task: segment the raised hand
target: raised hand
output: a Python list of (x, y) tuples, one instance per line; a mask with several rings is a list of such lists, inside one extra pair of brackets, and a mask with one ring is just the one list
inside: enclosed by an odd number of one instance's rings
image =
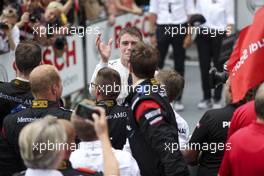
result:
[(112, 38), (108, 41), (107, 45), (102, 42), (101, 37), (102, 34), (98, 34), (98, 36), (96, 38), (96, 46), (98, 50), (101, 57), (103, 63), (108, 63), (110, 56), (111, 56), (112, 44), (113, 41)]

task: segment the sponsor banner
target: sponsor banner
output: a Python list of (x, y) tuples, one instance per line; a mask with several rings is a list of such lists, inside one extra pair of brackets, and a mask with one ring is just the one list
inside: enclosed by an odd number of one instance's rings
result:
[[(43, 62), (46, 64), (50, 64), (55, 65), (58, 70), (62, 79), (63, 89), (63, 96), (65, 96), (84, 88), (84, 64), (82, 38), (77, 36), (67, 37), (67, 41), (68, 45), (62, 57), (59, 58), (54, 56), (54, 52), (52, 47), (46, 47), (42, 48), (43, 54)], [(13, 67), (14, 57), (14, 53), (8, 53), (6, 54), (0, 55), (0, 81), (9, 81), (15, 78), (15, 71)]]
[[(88, 26), (95, 29), (99, 29), (100, 33), (102, 33), (102, 38), (103, 42), (107, 44), (108, 41), (111, 37), (113, 40), (111, 58), (109, 59), (116, 59), (120, 57), (118, 46), (118, 35), (122, 28), (128, 26), (135, 26), (139, 28), (142, 33), (145, 41), (146, 40), (148, 39), (149, 25), (149, 20), (147, 14), (143, 15), (144, 16), (139, 16), (131, 14), (124, 14), (126, 15), (117, 16), (115, 25), (111, 27), (108, 25), (107, 21), (102, 21)], [(88, 75), (87, 79), (88, 83), (89, 83), (95, 68), (96, 64), (98, 64), (100, 59), (99, 56), (97, 49), (95, 45), (96, 34), (92, 34), (94, 35), (87, 35), (86, 38), (86, 43), (87, 63)]]
[(84, 88), (84, 64), (83, 51), (82, 38), (81, 38), (76, 35), (71, 37), (67, 37), (67, 42), (68, 44), (65, 51), (63, 56), (59, 58), (55, 56), (52, 47), (48, 47), (43, 49), (43, 62), (46, 64), (51, 64), (55, 66), (59, 70), (61, 78), (62, 78), (63, 90), (63, 96), (65, 96)]

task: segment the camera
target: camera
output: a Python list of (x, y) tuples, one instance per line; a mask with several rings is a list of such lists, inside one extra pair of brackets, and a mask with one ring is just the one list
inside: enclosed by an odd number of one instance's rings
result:
[(0, 29), (3, 30), (8, 30), (9, 28), (9, 26), (7, 24), (0, 22)]
[(81, 102), (83, 103), (79, 103), (76, 109), (76, 115), (77, 115), (83, 118), (88, 119), (92, 121), (94, 121), (92, 117), (92, 114), (95, 113), (99, 115), (101, 114), (95, 109), (95, 106), (87, 103)]
[(214, 89), (218, 87), (219, 85), (224, 84), (227, 80), (229, 76), (228, 71), (226, 67), (226, 62), (224, 65), (224, 70), (221, 72), (220, 72), (214, 67), (211, 68), (209, 72), (209, 84), (211, 89)]

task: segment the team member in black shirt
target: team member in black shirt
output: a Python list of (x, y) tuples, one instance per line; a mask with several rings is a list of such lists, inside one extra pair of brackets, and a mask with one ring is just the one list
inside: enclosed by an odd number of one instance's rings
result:
[(24, 165), (19, 154), (18, 139), (19, 134), (22, 128), (29, 123), (43, 117), (48, 114), (55, 116), (59, 118), (70, 119), (71, 111), (64, 109), (60, 107), (59, 102), (61, 96), (62, 90), (62, 86), (61, 79), (58, 72), (54, 66), (48, 65), (42, 65), (35, 68), (30, 74), (30, 78), (29, 78), (31, 89), (35, 99), (32, 103), (31, 108), (28, 108), (15, 114), (11, 114), (5, 117), (3, 125), (3, 135), (0, 139), (0, 175), (11, 175), (16, 172), (21, 171), (25, 169)]
[(130, 71), (132, 75), (133, 85), (134, 91), (130, 93), (126, 100), (133, 113), (133, 117), (130, 119), (129, 142), (133, 156), (138, 163), (140, 170), (142, 176), (168, 176), (177, 175), (182, 176), (189, 175), (187, 167), (179, 148), (174, 150), (166, 149), (166, 144), (171, 145), (179, 145), (178, 138), (178, 131), (173, 110), (167, 98), (165, 89), (158, 85), (156, 81), (153, 79), (155, 70), (158, 63), (158, 59), (157, 54), (154, 48), (139, 41), (131, 52), (130, 65)]
[(237, 105), (230, 103), (232, 102), (231, 89), (230, 81), (227, 79), (226, 86), (226, 106), (220, 109), (215, 109), (207, 111), (201, 119), (195, 129), (189, 142), (188, 150), (185, 151), (184, 154), (189, 164), (194, 165), (199, 164), (197, 176), (216, 176), (222, 160), (224, 153), (224, 148), (230, 147), (230, 145), (226, 143), (227, 134), (230, 123), (230, 121), (237, 106)]
[[(31, 42), (32, 43), (26, 42), (18, 44), (18, 45), (15, 52), (15, 61), (16, 79), (13, 80), (9, 82), (4, 83), (0, 83), (0, 130), (2, 127), (3, 118), (11, 112), (11, 110), (21, 104), (24, 106), (31, 106), (31, 102), (33, 98), (31, 91), (30, 93), (30, 89), (29, 80), (28, 82), (30, 72), (37, 66), (41, 63), (41, 48), (37, 45)], [(14, 109), (14, 111), (18, 111), (18, 109)]]
[(108, 123), (109, 135), (113, 148), (122, 150), (124, 145), (125, 144), (127, 135), (126, 134), (126, 127), (127, 119), (130, 113), (129, 108), (117, 104), (116, 100), (120, 92), (122, 87), (121, 85), (121, 81), (119, 73), (116, 70), (106, 67), (98, 71), (96, 79), (94, 85), (94, 92), (96, 99), (97, 103), (96, 101), (97, 106), (100, 106), (106, 109), (107, 121)]

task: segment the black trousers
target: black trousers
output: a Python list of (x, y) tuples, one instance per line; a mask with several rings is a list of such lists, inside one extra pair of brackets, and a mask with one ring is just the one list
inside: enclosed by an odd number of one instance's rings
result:
[[(169, 46), (172, 45), (173, 49), (174, 68), (178, 73), (184, 77), (184, 70), (185, 72), (184, 63), (186, 55), (185, 49), (183, 47), (183, 42), (186, 35), (186, 33), (180, 34), (180, 32), (177, 34), (174, 33), (173, 37), (172, 34), (172, 29), (173, 29), (180, 31), (182, 27), (187, 29), (187, 23), (183, 24), (175, 25), (159, 25), (158, 24), (156, 33), (157, 39), (158, 49), (160, 54), (160, 58), (158, 66), (161, 70), (164, 66), (164, 62), (168, 51)], [(181, 100), (182, 95), (180, 95), (177, 99), (177, 100)], [(170, 29), (170, 35), (168, 32), (166, 29)]]
[(196, 39), (198, 51), (199, 61), (201, 76), (202, 83), (203, 97), (206, 100), (212, 98), (216, 101), (220, 101), (221, 99), (222, 90), (223, 86), (221, 85), (217, 87), (214, 91), (214, 95), (212, 97), (212, 93), (209, 84), (209, 71), (211, 67), (211, 63), (213, 60), (213, 64), (215, 68), (216, 67), (218, 71), (223, 71), (223, 63), (220, 63), (219, 58), (222, 42), (222, 41), (226, 34), (222, 34), (216, 33), (216, 35), (209, 34), (201, 32), (198, 34)]

